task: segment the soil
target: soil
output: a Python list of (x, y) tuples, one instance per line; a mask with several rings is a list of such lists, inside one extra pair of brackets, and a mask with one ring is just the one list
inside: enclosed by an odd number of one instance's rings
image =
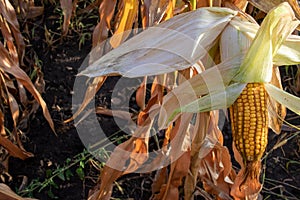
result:
[[(34, 22), (38, 24), (36, 28), (36, 36), (31, 40), (32, 47), (37, 53), (39, 58), (43, 64), (42, 68), (46, 85), (46, 90), (43, 97), (47, 104), (50, 111), (56, 127), (57, 135), (52, 132), (40, 110), (31, 121), (30, 125), (30, 129), (26, 135), (27, 139), (23, 142), (26, 150), (33, 153), (34, 157), (23, 161), (13, 158), (10, 159), (9, 168), (9, 172), (14, 179), (9, 183), (13, 190), (17, 191), (21, 184), (28, 178), (27, 185), (33, 180), (38, 180), (42, 183), (48, 176), (49, 170), (54, 170), (63, 166), (69, 158), (73, 160), (75, 156), (83, 152), (84, 147), (73, 124), (64, 124), (63, 120), (67, 119), (73, 114), (71, 113), (73, 85), (77, 71), (84, 59), (91, 50), (91, 38), (87, 39), (80, 50), (78, 45), (80, 37), (74, 33), (69, 36), (50, 45), (46, 42), (44, 24), (53, 31), (59, 32), (54, 11), (55, 8), (51, 6), (47, 8), (43, 17)], [(270, 152), (264, 161), (265, 181), (263, 192), (264, 199), (300, 199), (300, 158), (299, 154), (300, 150), (300, 137), (296, 136), (285, 144), (272, 151), (274, 146), (282, 137), (296, 133), (287, 128), (282, 134), (278, 136), (270, 132), (269, 146), (267, 152)], [(99, 173), (91, 164), (91, 162), (86, 162), (84, 170), (84, 178), (82, 179), (76, 173), (79, 163), (70, 168), (73, 176), (70, 176), (70, 180), (63, 181), (57, 177), (53, 179), (55, 186), (47, 187), (40, 191), (34, 191), (31, 195), (36, 198), (44, 200), (54, 198), (66, 200), (80, 200), (87, 199), (88, 192), (96, 183)], [(148, 199), (151, 194), (151, 181), (152, 174), (130, 174), (118, 180), (119, 187), (114, 187), (113, 197), (121, 199)], [(109, 96), (114, 85), (118, 79), (110, 77), (98, 94), (105, 100), (104, 103), (109, 104)], [(231, 148), (231, 141), (229, 124), (227, 121), (224, 127), (225, 145)], [(100, 120), (105, 121), (106, 129), (115, 129), (113, 122), (109, 117), (100, 117)], [(299, 125), (299, 118), (291, 119), (296, 116), (290, 114), (287, 119)], [(90, 23), (96, 24), (96, 20)], [(200, 196), (196, 199), (203, 199)]]

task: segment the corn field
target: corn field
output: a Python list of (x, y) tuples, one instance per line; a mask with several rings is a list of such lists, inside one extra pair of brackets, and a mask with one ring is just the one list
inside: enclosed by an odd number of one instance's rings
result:
[[(166, 199), (254, 199), (299, 199), (299, 193), (297, 175), (299, 171), (295, 170), (294, 185), (285, 181), (273, 183), (265, 176), (268, 156), (277, 149), (281, 149), (293, 140), (299, 148), (290, 147), (295, 155), (294, 160), (288, 160), (284, 168), (287, 173), (299, 165), (300, 85), (300, 40), (299, 31), (300, 9), (297, 1), (223, 0), (95, 0), (91, 1), (71, 0), (24, 1), (4, 0), (0, 2), (0, 57), (0, 120), (1, 170), (0, 199), (24, 200), (35, 199), (35, 195), (48, 188), (48, 198), (66, 199), (53, 193), (51, 189), (60, 190), (53, 178), (71, 182), (73, 175), (70, 169), (77, 165), (76, 172), (81, 181), (91, 178), (85, 173), (89, 164), (97, 174), (83, 199), (95, 200), (118, 199), (116, 190), (124, 194), (124, 188), (118, 182), (137, 173), (152, 180), (144, 190), (149, 195), (137, 197), (155, 200)], [(20, 163), (34, 158), (34, 153), (28, 151), (24, 145), (38, 114), (42, 114), (46, 123), (38, 125), (37, 129), (47, 126), (55, 137), (60, 138), (64, 127), (74, 128), (85, 149), (79, 156), (68, 160), (63, 167), (57, 165), (55, 170), (45, 174), (45, 182), (33, 182), (10, 187), (14, 181), (10, 173), (10, 159), (18, 159)], [(44, 97), (51, 97), (49, 82), (44, 74), (47, 63), (40, 62), (39, 55), (32, 47), (36, 38), (41, 39), (45, 54), (56, 51), (58, 45), (65, 46), (72, 39), (77, 39), (79, 53), (89, 40), (89, 53), (72, 79), (75, 84), (66, 78), (62, 83), (74, 84), (69, 94), (65, 94), (71, 99), (72, 114), (57, 105), (52, 107)], [(104, 89), (110, 83), (115, 79), (108, 105), (94, 103)], [(280, 189), (280, 195), (273, 192), (272, 186), (277, 189), (277, 184), (291, 187), (291, 190)], [(58, 26), (57, 30), (51, 30), (49, 23), (42, 24), (48, 17)], [(118, 126), (124, 134), (119, 138), (112, 138), (120, 133), (107, 133)], [(114, 124), (104, 128), (105, 120), (99, 115), (114, 120)], [(37, 35), (34, 26), (43, 30), (44, 35)], [(51, 15), (47, 14), (47, 6), (56, 9)], [(63, 114), (57, 119), (53, 114), (55, 110)], [(67, 71), (72, 71), (73, 67), (66, 64)], [(126, 199), (138, 199), (127, 194)], [(275, 136), (280, 140), (274, 141)], [(271, 158), (277, 162), (276, 157)]]

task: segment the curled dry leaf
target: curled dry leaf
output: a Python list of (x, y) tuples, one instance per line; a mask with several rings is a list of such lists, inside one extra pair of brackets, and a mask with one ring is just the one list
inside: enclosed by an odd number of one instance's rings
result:
[[(259, 178), (261, 167), (261, 162), (260, 160), (253, 163), (252, 163), (246, 167), (240, 154), (237, 150), (235, 145), (233, 143), (233, 148), (235, 160), (240, 164), (241, 168), (239, 172), (236, 177), (230, 193), (235, 199), (239, 200), (248, 199), (255, 200), (259, 197), (262, 186), (260, 182)], [(248, 173), (251, 172), (251, 174)]]
[(216, 143), (210, 151), (205, 157), (201, 159), (200, 166), (200, 175), (202, 182), (203, 180), (205, 190), (212, 194), (217, 195), (219, 199), (224, 199), (228, 200), (231, 199), (230, 194), (231, 189), (234, 181), (235, 181), (235, 173), (232, 167), (230, 156), (228, 149), (220, 144), (221, 143)]

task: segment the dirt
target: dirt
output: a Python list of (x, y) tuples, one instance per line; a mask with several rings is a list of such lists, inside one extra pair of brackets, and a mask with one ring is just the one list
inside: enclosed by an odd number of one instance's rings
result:
[[(52, 132), (40, 110), (32, 120), (24, 144), (25, 149), (33, 153), (34, 157), (23, 161), (14, 158), (10, 158), (9, 171), (13, 178), (9, 185), (16, 191), (28, 177), (27, 186), (33, 179), (42, 182), (50, 176), (46, 174), (66, 164), (66, 160), (71, 159), (84, 151), (84, 147), (73, 124), (64, 124), (63, 120), (68, 119), (71, 115), (73, 85), (77, 71), (84, 59), (91, 50), (91, 38), (87, 39), (79, 51), (78, 45), (80, 37), (75, 34), (60, 40), (60, 38), (55, 36), (58, 41), (51, 45), (46, 42), (44, 24), (53, 31), (59, 33), (56, 15), (54, 12), (54, 7), (48, 7), (45, 14), (42, 18), (37, 19), (36, 35), (32, 41), (32, 47), (37, 53), (39, 58), (42, 62), (42, 68), (46, 85), (46, 90), (43, 96), (47, 104), (56, 127), (57, 135)], [(297, 136), (290, 140), (284, 145), (271, 152), (265, 160), (265, 186), (263, 193), (265, 199), (299, 199), (300, 193), (300, 173), (299, 169), (300, 163), (299, 151), (300, 145), (300, 138)], [(76, 200), (87, 199), (88, 192), (95, 184), (99, 172), (92, 166), (90, 162), (86, 162), (84, 170), (84, 180), (80, 179), (80, 176), (75, 173), (79, 166), (79, 163), (70, 168), (70, 170), (74, 176), (70, 176), (70, 180), (63, 181), (57, 177), (54, 178), (55, 185), (49, 186), (40, 191), (36, 190), (30, 195), (36, 198), (45, 200), (50, 198), (49, 192), (59, 199), (70, 200)], [(115, 187), (113, 195), (115, 198), (126, 199), (147, 199), (151, 194), (151, 174), (134, 174), (123, 177), (119, 181), (119, 187)], [(117, 80), (116, 78), (110, 78), (100, 92), (100, 96), (108, 102), (112, 87)], [(285, 134), (290, 135), (296, 132), (287, 130), (279, 136), (270, 133), (270, 140), (267, 152), (270, 152), (275, 143)], [(230, 131), (228, 122), (224, 127), (225, 143), (230, 149), (231, 144)], [(99, 119), (105, 121), (106, 129), (111, 129), (115, 128), (109, 117), (103, 117)], [(299, 124), (299, 117), (291, 121)], [(96, 24), (96, 20), (90, 23)], [(198, 196), (197, 199), (203, 199)], [(295, 116), (289, 115), (290, 118)]]

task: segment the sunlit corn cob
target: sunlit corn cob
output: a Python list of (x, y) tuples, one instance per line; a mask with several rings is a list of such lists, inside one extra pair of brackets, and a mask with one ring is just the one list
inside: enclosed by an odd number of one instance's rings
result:
[(236, 147), (239, 152), (242, 156), (245, 164), (246, 164), (260, 160), (265, 150), (267, 144), (268, 126), (268, 119), (266, 93), (265, 88), (263, 83), (248, 83), (241, 94), (238, 98), (230, 108), (231, 124), (232, 128), (233, 140)]

